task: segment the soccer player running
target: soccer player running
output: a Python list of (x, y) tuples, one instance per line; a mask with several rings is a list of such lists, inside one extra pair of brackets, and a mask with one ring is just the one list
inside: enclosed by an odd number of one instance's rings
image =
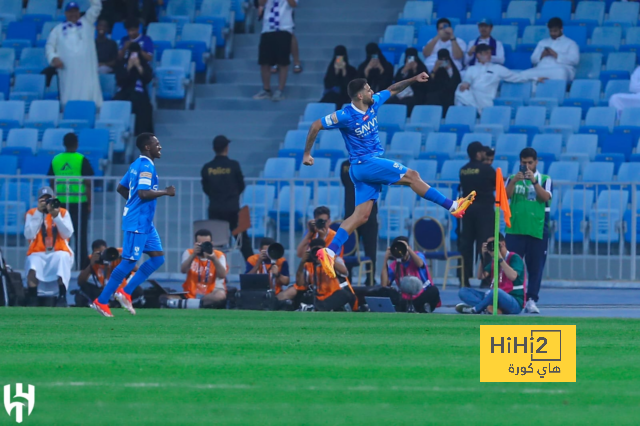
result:
[(343, 221), (330, 245), (318, 251), (317, 256), (321, 263), (325, 272), (331, 277), (335, 277), (334, 262), (335, 253), (339, 253), (343, 245), (354, 230), (368, 221), (373, 205), (377, 201), (383, 185), (399, 185), (408, 186), (421, 197), (440, 205), (450, 211), (452, 215), (458, 218), (462, 217), (475, 198), (475, 192), (470, 193), (467, 197), (452, 201), (422, 180), (418, 172), (392, 160), (381, 158), (384, 153), (378, 134), (378, 110), (390, 97), (398, 94), (414, 83), (425, 83), (428, 79), (428, 73), (421, 73), (412, 78), (395, 83), (388, 88), (374, 95), (365, 78), (355, 79), (348, 84), (348, 94), (352, 101), (348, 106), (314, 122), (309, 131), (306, 142), (303, 164), (311, 167), (315, 162), (310, 152), (320, 130), (340, 129), (349, 154), (350, 168), (350, 177), (355, 187), (355, 211), (350, 217)]
[[(117, 192), (127, 200), (123, 213), (122, 226), (124, 233), (122, 259), (120, 263), (113, 271), (107, 284), (100, 295), (93, 303), (93, 308), (103, 315), (109, 317), (113, 317), (108, 304), (112, 294), (116, 292), (115, 299), (134, 316), (135, 312), (130, 296), (137, 287), (148, 279), (150, 275), (164, 263), (163, 249), (160, 238), (153, 224), (157, 198), (164, 196), (175, 196), (175, 189), (172, 185), (162, 190), (158, 190), (158, 177), (155, 170), (154, 160), (161, 158), (161, 146), (157, 138), (152, 133), (142, 133), (137, 137), (136, 145), (142, 155), (133, 163), (118, 185)], [(134, 268), (142, 253), (146, 253), (150, 258), (144, 262), (125, 287), (116, 291), (124, 278), (129, 275)]]

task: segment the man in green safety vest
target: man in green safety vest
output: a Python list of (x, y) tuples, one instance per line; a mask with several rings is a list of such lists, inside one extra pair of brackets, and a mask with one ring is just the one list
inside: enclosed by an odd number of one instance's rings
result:
[(91, 209), (92, 181), (82, 177), (93, 176), (94, 172), (89, 160), (83, 155), (76, 152), (78, 148), (78, 137), (71, 132), (64, 136), (63, 142), (66, 152), (56, 155), (53, 159), (48, 172), (48, 176), (55, 176), (55, 179), (51, 179), (51, 185), (55, 190), (59, 200), (70, 213), (75, 231), (72, 246), (76, 259), (76, 263), (81, 269), (85, 268), (88, 261), (87, 234), (88, 226), (88, 220)]

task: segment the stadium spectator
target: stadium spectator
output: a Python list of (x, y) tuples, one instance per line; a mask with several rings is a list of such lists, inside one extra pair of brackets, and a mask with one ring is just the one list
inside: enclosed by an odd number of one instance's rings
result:
[(524, 148), (520, 154), (520, 171), (515, 175), (510, 176), (506, 183), (506, 193), (509, 198), (512, 215), (511, 220), (511, 227), (506, 229), (507, 242), (511, 250), (524, 258), (527, 266), (528, 278), (526, 311), (530, 313), (540, 313), (536, 303), (538, 302), (543, 270), (546, 262), (549, 233), (549, 217), (553, 190), (552, 181), (548, 175), (542, 174), (537, 170), (537, 152), (532, 148)]
[(349, 63), (347, 50), (345, 46), (340, 45), (335, 47), (334, 51), (334, 55), (328, 66), (324, 79), (324, 92), (320, 102), (325, 103), (335, 103), (337, 110), (341, 109), (343, 104), (351, 102), (347, 92), (347, 86), (349, 82), (357, 77), (357, 70)]
[[(149, 37), (140, 33), (140, 24), (137, 18), (128, 18), (125, 22), (125, 28), (128, 34), (129, 35), (123, 37), (120, 41), (119, 48), (119, 59), (129, 59), (130, 53), (134, 52), (138, 55), (142, 56), (146, 62), (153, 62), (154, 47), (152, 39)], [(130, 49), (130, 45), (136, 43), (139, 45), (139, 49), (135, 50)]]
[[(82, 293), (76, 293), (75, 298), (76, 307), (89, 307), (92, 302), (100, 295), (105, 284), (105, 280), (109, 279), (111, 273), (120, 262), (121, 258), (122, 248), (117, 248), (117, 253), (112, 253), (109, 249), (105, 240), (99, 239), (92, 242), (92, 253), (89, 257), (89, 263), (85, 268), (81, 270), (77, 278), (78, 284)], [(138, 300), (143, 294), (143, 290), (138, 286), (131, 297)], [(125, 286), (129, 277), (126, 277), (122, 282), (121, 289)], [(132, 273), (138, 270), (135, 267)]]
[(489, 146), (484, 146), (484, 150), (485, 154), (484, 159), (484, 163), (490, 166), (492, 166), (493, 163), (495, 158), (495, 149)]
[[(201, 170), (201, 182), (203, 191), (209, 198), (208, 218), (212, 220), (220, 220), (228, 222), (232, 233), (239, 226), (240, 196), (245, 188), (244, 176), (238, 162), (228, 157), (230, 140), (221, 134), (213, 139), (213, 149), (216, 155), (213, 160), (205, 164)], [(251, 241), (245, 230), (237, 237), (241, 239), (241, 251), (245, 260), (253, 255)]]
[[(494, 266), (493, 262), (494, 256), (498, 256), (499, 265), (498, 294), (498, 314), (519, 314), (522, 310), (525, 280), (524, 275), (524, 262), (518, 254), (508, 251), (504, 236), (500, 233), (498, 253), (494, 253), (494, 237), (488, 238), (486, 242), (482, 244), (482, 255), (487, 257), (486, 267), (481, 263), (478, 268), (478, 279), (484, 279), (488, 277), (493, 279)], [(493, 290), (485, 291), (469, 288), (460, 288), (458, 295), (463, 303), (456, 305), (456, 312), (467, 314), (478, 314), (487, 311), (493, 314)]]
[(279, 301), (285, 299), (281, 292), (283, 286), (287, 286), (290, 282), (289, 271), (289, 264), (285, 257), (274, 260), (270, 259), (268, 255), (268, 250), (270, 246), (277, 242), (270, 238), (262, 238), (260, 242), (260, 252), (249, 257), (246, 261), (246, 274), (268, 274), (270, 279), (271, 287)]
[[(387, 248), (384, 258), (384, 263), (386, 267), (381, 269), (381, 287), (387, 287), (394, 283), (402, 296), (396, 308), (399, 311), (413, 311), (421, 313), (432, 313), (440, 303), (439, 290), (433, 285), (424, 254), (414, 251), (409, 244), (409, 239), (403, 235), (393, 239), (391, 246)], [(406, 277), (415, 277), (419, 279), (419, 285), (411, 290), (411, 281), (405, 283)], [(398, 245), (404, 245), (404, 249), (397, 250)]]
[(514, 82), (533, 80), (543, 81), (544, 77), (538, 78), (524, 75), (524, 73), (514, 73), (503, 66), (491, 62), (491, 47), (487, 44), (481, 44), (475, 47), (476, 57), (478, 62), (474, 65), (467, 68), (462, 82), (458, 87), (455, 94), (455, 101), (456, 105), (473, 106), (477, 108), (480, 113), (484, 108), (492, 106), (498, 90), (501, 81)]
[(476, 61), (476, 49), (478, 45), (485, 44), (491, 46), (491, 58), (489, 62), (502, 65), (505, 61), (504, 47), (501, 41), (497, 40), (490, 35), (493, 29), (493, 24), (491, 20), (487, 18), (483, 18), (478, 23), (478, 28), (480, 35), (475, 41), (469, 41), (469, 48), (467, 51), (466, 60), (468, 65), (475, 65)]
[(307, 232), (299, 244), (296, 253), (299, 259), (305, 257), (309, 247), (309, 243), (313, 240), (319, 238), (323, 239), (327, 245), (331, 243), (336, 233), (333, 229), (330, 228), (331, 222), (331, 213), (329, 208), (325, 206), (320, 206), (314, 209), (313, 216), (315, 217), (307, 222)]
[(393, 83), (393, 65), (389, 63), (376, 43), (369, 43), (366, 47), (366, 58), (359, 66), (357, 70), (357, 77), (366, 79), (368, 84), (375, 93), (385, 90)]
[(118, 47), (117, 43), (109, 38), (108, 35), (111, 31), (108, 21), (101, 19), (97, 25), (96, 49), (98, 61), (98, 72), (102, 74), (114, 73), (114, 68), (118, 59)]
[[(388, 103), (393, 104), (403, 104), (407, 106), (407, 116), (410, 116), (414, 106), (424, 104), (426, 100), (426, 93), (428, 89), (428, 84), (418, 83), (414, 83), (403, 91), (394, 96), (389, 99)], [(428, 73), (427, 68), (418, 56), (418, 52), (415, 48), (411, 47), (405, 50), (405, 61), (403, 66), (399, 68), (395, 76), (396, 82), (408, 79), (424, 72)]]
[(57, 25), (48, 36), (45, 49), (48, 63), (57, 70), (59, 86), (59, 93), (60, 101), (63, 106), (70, 100), (82, 100), (95, 102), (96, 106), (100, 107), (103, 99), (98, 74), (98, 63), (94, 38), (94, 25), (102, 8), (100, 0), (90, 0), (90, 7), (82, 17), (77, 3), (72, 1), (65, 5), (65, 15), (66, 21)]
[[(495, 199), (494, 195), (496, 178), (495, 171), (492, 167), (484, 163), (485, 157), (485, 148), (480, 142), (473, 142), (466, 147), (469, 161), (460, 171), (460, 186), (463, 197), (476, 190), (476, 200), (469, 208), (462, 219), (462, 229), (459, 240), (459, 250), (463, 256), (464, 266), (464, 275), (461, 281), (461, 286), (469, 287), (469, 279), (472, 274), (474, 259), (479, 255), (481, 246), (494, 233), (494, 205)], [(474, 258), (474, 242), (476, 249), (476, 255)]]
[(153, 80), (153, 70), (142, 53), (140, 45), (135, 42), (127, 44), (127, 55), (118, 61), (115, 71), (117, 84), (119, 89), (115, 95), (114, 100), (130, 101), (132, 104), (132, 111), (135, 115), (135, 134), (150, 133), (154, 133), (153, 108), (147, 90), (147, 85)]
[(529, 79), (533, 80), (542, 77), (542, 78), (562, 80), (573, 80), (575, 76), (577, 66), (580, 59), (580, 54), (578, 45), (563, 34), (563, 21), (559, 18), (551, 18), (547, 24), (549, 31), (550, 38), (542, 39), (537, 45), (531, 56), (531, 62), (535, 67), (520, 73), (521, 79)]
[(38, 203), (36, 208), (32, 208), (26, 213), (24, 229), (24, 235), (28, 242), (28, 247), (25, 268), (27, 272), (28, 296), (28, 306), (37, 306), (38, 300), (38, 284), (45, 282), (58, 282), (58, 298), (56, 302), (56, 307), (67, 307), (66, 293), (69, 283), (73, 259), (73, 252), (69, 244), (69, 240), (73, 234), (74, 228), (69, 212), (58, 204), (53, 189), (49, 187), (43, 187), (38, 190)]
[[(263, 89), (255, 95), (253, 99), (270, 99), (274, 101), (279, 101), (284, 99), (283, 93), (285, 88), (290, 61), (293, 27), (293, 9), (297, 6), (298, 0), (259, 0), (259, 4), (264, 7), (263, 25), (259, 48), (259, 57), (258, 62), (261, 68), (261, 74)], [(278, 65), (279, 81), (278, 89), (271, 93), (271, 76), (270, 67)]]
[(467, 46), (464, 40), (456, 38), (450, 21), (446, 18), (440, 18), (437, 22), (436, 26), (438, 31), (436, 36), (425, 45), (423, 49), (423, 54), (426, 59), (424, 62), (427, 68), (434, 72), (436, 68), (436, 62), (441, 59), (439, 52), (442, 48), (448, 50), (457, 70), (462, 70), (464, 58)]
[(640, 67), (637, 67), (634, 71), (631, 76), (629, 87), (629, 93), (617, 93), (611, 96), (609, 100), (609, 106), (617, 109), (618, 119), (620, 118), (623, 110), (627, 108), (635, 108), (640, 107)]
[(337, 275), (336, 278), (330, 278), (324, 271), (315, 255), (318, 250), (325, 247), (326, 243), (323, 239), (319, 238), (311, 241), (309, 245), (310, 249), (305, 257), (304, 261), (300, 262), (296, 275), (296, 285), (293, 287), (296, 291), (296, 295), (303, 293), (309, 288), (313, 288), (314, 294), (314, 309), (317, 311), (351, 311), (356, 305), (356, 297), (346, 276), (346, 267), (340, 257), (336, 257), (335, 262), (335, 266)]
[(63, 141), (65, 152), (58, 154), (53, 158), (47, 175), (56, 177), (50, 180), (50, 185), (55, 188), (61, 203), (69, 211), (75, 232), (73, 248), (77, 259), (76, 264), (83, 269), (88, 263), (88, 252), (87, 245), (88, 221), (92, 204), (92, 180), (81, 178), (94, 176), (94, 171), (88, 159), (82, 154), (78, 153), (78, 137), (72, 131), (64, 136)]
[(461, 82), (461, 75), (454, 61), (452, 61), (449, 51), (445, 49), (440, 49), (437, 54), (438, 59), (435, 63), (430, 75), (430, 80), (427, 85), (426, 105), (439, 105), (443, 107), (443, 118), (447, 111), (450, 106), (454, 105), (456, 89)]

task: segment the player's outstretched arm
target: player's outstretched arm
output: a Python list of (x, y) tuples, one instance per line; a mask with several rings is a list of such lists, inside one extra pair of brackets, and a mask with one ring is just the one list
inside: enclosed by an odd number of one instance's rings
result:
[(419, 83), (424, 83), (428, 81), (428, 74), (424, 72), (409, 79), (404, 80), (396, 83), (392, 85), (387, 89), (391, 94), (391, 96), (394, 96), (401, 92), (414, 83), (418, 82)]
[(152, 200), (164, 196), (171, 196), (171, 197), (175, 196), (175, 186), (170, 186), (162, 190), (139, 190), (138, 193), (139, 197), (144, 200)]
[(311, 127), (309, 130), (306, 141), (305, 150), (303, 158), (303, 164), (311, 167), (314, 163), (314, 159), (311, 155), (311, 152), (319, 131), (323, 129), (323, 127), (320, 118), (312, 123)]

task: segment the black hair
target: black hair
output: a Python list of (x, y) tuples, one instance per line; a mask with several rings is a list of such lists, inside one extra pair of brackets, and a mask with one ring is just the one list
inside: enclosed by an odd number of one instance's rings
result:
[(323, 214), (325, 214), (330, 217), (331, 217), (330, 210), (328, 207), (324, 206), (320, 206), (316, 208), (313, 213), (314, 218), (315, 218)]
[(530, 147), (528, 147), (523, 149), (520, 153), (520, 159), (529, 158), (533, 158), (534, 161), (537, 160), (537, 153), (535, 149)]
[(477, 153), (483, 151), (485, 149), (481, 142), (476, 141), (471, 143), (467, 146), (467, 152), (468, 156), (471, 160), (475, 160)]
[(484, 146), (484, 150), (486, 155), (491, 157), (495, 156), (495, 151), (492, 147), (488, 146)]
[(451, 56), (449, 50), (445, 49), (441, 49), (437, 52), (437, 56), (438, 60), (447, 60), (451, 61)]
[(348, 96), (352, 99), (354, 99), (360, 91), (362, 91), (367, 83), (367, 80), (363, 78), (359, 78), (353, 80), (349, 82), (347, 89), (348, 93)]
[(102, 239), (98, 239), (94, 241), (93, 240), (91, 247), (92, 251), (94, 251), (100, 247), (102, 246), (106, 247), (107, 245), (106, 241)]
[(481, 53), (485, 51), (491, 51), (491, 46), (487, 44), (480, 44), (476, 46), (476, 54)]
[(392, 242), (392, 244), (395, 243), (399, 241), (403, 241), (409, 244), (409, 238), (406, 236), (397, 236)]
[(320, 238), (317, 238), (310, 241), (309, 246), (310, 248), (319, 247), (326, 247), (326, 243), (324, 239)]
[(260, 247), (269, 246), (275, 243), (275, 240), (272, 238), (265, 237), (260, 240)]
[(547, 26), (549, 29), (554, 28), (558, 28), (562, 29), (563, 27), (563, 23), (562, 19), (557, 17), (553, 17), (548, 21)]
[(125, 29), (135, 28), (139, 29), (140, 22), (139, 21), (137, 18), (127, 18), (124, 24)]
[(152, 138), (156, 136), (152, 133), (142, 133), (137, 137), (136, 142), (136, 147), (142, 152), (146, 150), (146, 146), (150, 143)]
[(200, 236), (208, 236), (212, 238), (212, 233), (207, 229), (201, 229), (197, 231), (196, 232), (194, 236), (194, 240), (197, 240), (197, 237)]
[(450, 27), (451, 25), (451, 21), (449, 19), (445, 18), (441, 18), (437, 21), (436, 26), (436, 28), (440, 28), (439, 27), (441, 23), (445, 23), (449, 24)]
[(63, 138), (63, 145), (68, 148), (71, 146), (79, 144), (78, 143), (78, 138), (76, 134), (72, 132), (65, 134)]

